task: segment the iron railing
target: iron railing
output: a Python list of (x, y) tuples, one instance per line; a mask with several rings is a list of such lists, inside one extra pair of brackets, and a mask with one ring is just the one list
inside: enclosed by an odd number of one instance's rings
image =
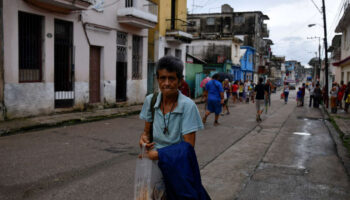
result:
[(166, 19), (166, 25), (167, 23), (166, 30), (169, 31), (173, 31), (175, 30), (180, 31), (187, 32), (187, 27), (192, 27), (193, 25), (193, 24), (188, 22), (181, 19)]
[(42, 81), (42, 40), (43, 42), (42, 34), (42, 27), (43, 17), (38, 15), (30, 14), (22, 12), (19, 12), (18, 16), (19, 24), (19, 82), (38, 82)]
[(127, 8), (131, 7), (139, 9), (150, 13), (158, 16), (158, 5), (155, 3), (151, 1), (147, 0), (125, 0), (125, 7)]

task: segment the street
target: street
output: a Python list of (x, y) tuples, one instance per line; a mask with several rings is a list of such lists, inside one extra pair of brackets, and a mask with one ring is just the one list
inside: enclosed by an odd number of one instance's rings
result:
[[(308, 98), (305, 98), (305, 107), (296, 107), (295, 91), (292, 91), (287, 105), (280, 98), (280, 91), (272, 95), (272, 105), (267, 114), (263, 114), (261, 123), (257, 123), (255, 119), (255, 104), (238, 103), (234, 105), (230, 102), (230, 115), (221, 116), (219, 120), (221, 125), (213, 127), (214, 116), (210, 115), (205, 126), (205, 130), (196, 133), (196, 151), (201, 171), (203, 184), (213, 200), (240, 199), (281, 199), (285, 200), (316, 199), (327, 199), (346, 200), (350, 199), (350, 183), (343, 166), (338, 157), (332, 140), (324, 123), (321, 110), (308, 107)], [(117, 199), (124, 200), (133, 199), (133, 187), (136, 158), (139, 151), (138, 142), (144, 123), (136, 114), (128, 117), (49, 129), (24, 133), (0, 138), (0, 199), (6, 200), (19, 199), (51, 199), (55, 200), (68, 199)], [(198, 104), (199, 112), (204, 115), (204, 104)]]

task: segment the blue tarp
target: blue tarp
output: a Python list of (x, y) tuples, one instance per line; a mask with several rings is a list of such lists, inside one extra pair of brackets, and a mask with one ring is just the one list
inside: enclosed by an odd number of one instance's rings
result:
[(166, 186), (167, 200), (210, 200), (210, 198), (203, 186), (201, 180), (199, 168), (195, 152), (193, 147), (189, 143), (185, 142), (181, 142), (164, 148), (158, 149), (159, 160), (158, 165), (162, 172), (164, 180)]

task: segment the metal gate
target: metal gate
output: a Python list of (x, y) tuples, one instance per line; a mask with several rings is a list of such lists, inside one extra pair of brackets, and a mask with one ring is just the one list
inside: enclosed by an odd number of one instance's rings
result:
[(55, 102), (55, 108), (61, 108), (72, 107), (74, 104), (74, 64), (73, 33), (73, 26), (72, 22), (69, 22), (55, 19), (54, 46), (54, 80)]
[(155, 88), (156, 81), (154, 80), (156, 80), (155, 63), (150, 63), (152, 62), (148, 63), (148, 67), (147, 80), (147, 94), (150, 94), (154, 92)]
[(116, 79), (116, 100), (117, 102), (126, 101), (127, 99), (127, 94), (126, 96), (127, 90), (127, 40), (127, 33), (117, 31), (117, 50)]

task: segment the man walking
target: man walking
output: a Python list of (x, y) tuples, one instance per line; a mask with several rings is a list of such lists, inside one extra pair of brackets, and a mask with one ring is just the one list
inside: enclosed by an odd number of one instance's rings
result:
[(220, 114), (222, 110), (222, 105), (224, 102), (224, 91), (222, 85), (218, 80), (219, 78), (219, 74), (214, 74), (211, 81), (209, 81), (206, 85), (206, 89), (203, 95), (207, 97), (207, 110), (202, 120), (203, 123), (206, 123), (207, 118), (211, 113), (215, 113), (215, 117), (214, 126), (220, 125), (219, 124), (218, 120)]
[(304, 106), (304, 102), (305, 92), (305, 83), (303, 83), (302, 85), (301, 92), (302, 90), (301, 102), (301, 106)]
[(265, 94), (265, 110), (266, 108), (265, 112), (267, 113), (268, 111), (268, 107), (272, 106), (271, 105), (271, 95), (272, 85), (269, 79), (267, 79), (265, 86), (264, 84)]
[(314, 100), (314, 88), (315, 90), (314, 86), (314, 82), (312, 82), (312, 84), (308, 86), (309, 93), (310, 95), (309, 106), (310, 108)]
[(257, 112), (256, 117), (256, 121), (258, 122), (262, 121), (260, 116), (261, 116), (262, 112), (263, 114), (264, 97), (266, 95), (265, 92), (266, 92), (263, 84), (263, 78), (259, 78), (259, 82), (258, 83), (255, 87), (256, 99), (256, 110)]

